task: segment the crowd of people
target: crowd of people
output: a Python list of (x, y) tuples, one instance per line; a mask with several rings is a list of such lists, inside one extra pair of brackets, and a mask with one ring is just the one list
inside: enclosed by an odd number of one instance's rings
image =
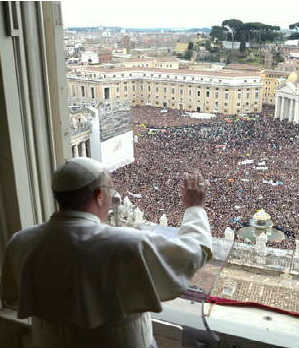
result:
[(296, 204), (298, 196), (298, 126), (274, 119), (271, 111), (267, 110), (260, 114), (250, 115), (246, 118), (220, 115), (213, 119), (195, 119), (181, 115), (178, 110), (170, 110), (166, 113), (161, 113), (161, 109), (149, 107), (137, 107), (132, 110), (134, 133), (138, 138), (135, 147), (135, 162), (114, 172), (113, 179), (116, 187), (123, 196), (128, 196), (144, 213), (146, 219), (158, 223), (161, 215), (166, 214), (170, 226), (179, 226), (184, 210), (181, 198), (183, 173), (198, 167), (210, 182), (205, 206), (211, 223), (212, 233), (215, 237), (223, 237), (225, 228), (229, 226), (235, 230), (247, 224), (257, 210), (263, 208), (269, 213), (275, 226), (285, 232), (285, 239), (280, 242), (272, 242), (267, 245), (283, 248), (294, 248), (294, 239), (298, 237), (298, 204)]

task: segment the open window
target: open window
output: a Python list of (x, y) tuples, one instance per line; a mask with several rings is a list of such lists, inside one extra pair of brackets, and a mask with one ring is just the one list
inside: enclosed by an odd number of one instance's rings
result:
[(63, 31), (61, 11), (59, 3), (42, 2), (0, 2), (0, 94), (1, 114), (0, 143), (3, 155), (0, 160), (0, 260), (2, 259), (5, 245), (13, 233), (28, 226), (45, 221), (55, 211), (55, 205), (51, 191), (51, 176), (54, 169), (66, 159), (71, 157), (71, 148), (69, 142), (69, 124), (66, 106), (66, 86), (63, 43)]

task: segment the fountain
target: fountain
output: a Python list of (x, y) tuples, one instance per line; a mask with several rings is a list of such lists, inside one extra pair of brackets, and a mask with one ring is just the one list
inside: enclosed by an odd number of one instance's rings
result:
[(264, 209), (260, 209), (255, 213), (250, 221), (250, 226), (241, 228), (238, 231), (239, 236), (244, 239), (248, 239), (253, 242), (263, 233), (266, 235), (268, 241), (273, 242), (281, 242), (284, 238), (284, 233), (274, 228), (273, 227), (273, 223), (270, 216)]

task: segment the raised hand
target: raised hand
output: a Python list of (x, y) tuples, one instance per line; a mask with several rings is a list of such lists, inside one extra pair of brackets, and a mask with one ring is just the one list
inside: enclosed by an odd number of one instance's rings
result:
[(188, 173), (184, 173), (184, 204), (186, 208), (193, 206), (203, 206), (204, 204), (208, 182), (208, 181), (204, 179), (200, 171), (193, 171), (195, 172)]

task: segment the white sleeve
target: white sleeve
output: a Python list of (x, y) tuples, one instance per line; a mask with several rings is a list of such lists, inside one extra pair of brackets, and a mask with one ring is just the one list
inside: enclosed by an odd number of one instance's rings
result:
[(185, 213), (181, 227), (176, 237), (170, 238), (160, 233), (148, 233), (146, 238), (147, 242), (143, 244), (142, 253), (142, 257), (145, 262), (152, 284), (155, 290), (159, 295), (161, 301), (169, 300), (178, 296), (184, 292), (188, 287), (191, 279), (197, 270), (203, 266), (212, 256), (212, 239), (207, 214), (203, 208), (196, 206), (187, 209)]
[(189, 237), (196, 240), (203, 248), (204, 253), (205, 252), (208, 259), (212, 258), (212, 240), (210, 226), (207, 215), (206, 211), (202, 207), (198, 206), (194, 206), (186, 209), (183, 219), (182, 224), (179, 231), (179, 235), (186, 237)]

